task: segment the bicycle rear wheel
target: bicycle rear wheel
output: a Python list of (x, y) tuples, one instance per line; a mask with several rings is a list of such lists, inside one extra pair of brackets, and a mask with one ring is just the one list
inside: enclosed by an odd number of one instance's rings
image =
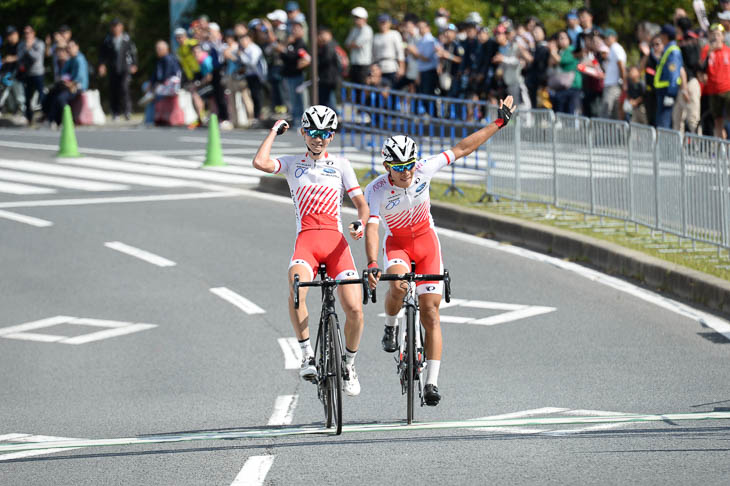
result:
[(340, 340), (337, 316), (333, 314), (329, 316), (328, 328), (329, 340), (329, 361), (330, 368), (327, 375), (328, 382), (328, 389), (330, 397), (329, 401), (331, 410), (331, 426), (336, 426), (336, 435), (340, 435), (342, 431), (342, 385), (343, 365), (341, 344)]
[(412, 425), (414, 412), (414, 378), (416, 362), (415, 355), (415, 309), (410, 305), (406, 307), (405, 317), (406, 315), (406, 347), (407, 361), (406, 365), (407, 401), (407, 423)]

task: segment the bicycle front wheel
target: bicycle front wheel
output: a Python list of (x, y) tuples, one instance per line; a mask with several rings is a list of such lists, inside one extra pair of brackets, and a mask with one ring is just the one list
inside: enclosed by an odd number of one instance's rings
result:
[(337, 316), (333, 314), (329, 316), (328, 329), (329, 358), (328, 362), (330, 366), (327, 376), (328, 382), (328, 390), (330, 398), (331, 421), (329, 416), (328, 418), (329, 426), (336, 426), (336, 435), (340, 435), (342, 431), (342, 384), (343, 364), (341, 344), (340, 340)]
[(406, 368), (407, 400), (407, 423), (412, 425), (414, 412), (414, 379), (416, 363), (415, 351), (415, 326), (416, 314), (415, 309), (410, 305), (406, 307), (405, 317), (406, 315), (406, 354), (407, 364)]

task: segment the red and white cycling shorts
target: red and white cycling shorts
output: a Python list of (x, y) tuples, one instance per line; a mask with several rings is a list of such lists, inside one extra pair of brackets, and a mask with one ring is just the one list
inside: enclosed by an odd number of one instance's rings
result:
[[(443, 270), (440, 243), (435, 231), (431, 228), (419, 235), (399, 236), (390, 235), (385, 238), (384, 245), (384, 257), (386, 272), (392, 273), (389, 269), (394, 265), (403, 265), (409, 273), (411, 260), (415, 262), (415, 272), (421, 274), (442, 274)], [(442, 294), (443, 281), (423, 281), (417, 283), (417, 295), (427, 293)]]
[(290, 263), (289, 268), (295, 265), (304, 265), (311, 270), (310, 278), (312, 281), (317, 274), (320, 263), (326, 264), (327, 275), (335, 279), (343, 279), (356, 278), (358, 274), (349, 246), (343, 234), (338, 229), (318, 229), (316, 230), (304, 230), (299, 233), (296, 240), (294, 253)]

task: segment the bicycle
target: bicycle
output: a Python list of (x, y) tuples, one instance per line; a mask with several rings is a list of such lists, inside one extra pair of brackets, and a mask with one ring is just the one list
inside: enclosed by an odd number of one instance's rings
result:
[[(398, 342), (398, 352), (395, 358), (402, 388), (402, 394), (407, 394), (407, 421), (408, 425), (412, 424), (414, 414), (415, 384), (417, 380), (421, 406), (424, 406), (422, 374), (426, 360), (423, 335), (423, 329), (418, 318), (419, 307), (416, 292), (416, 281), (444, 281), (444, 297), (446, 302), (450, 303), (450, 276), (447, 269), (442, 275), (434, 274), (415, 274), (415, 262), (411, 262), (411, 272), (403, 274), (384, 274), (380, 275), (380, 281), (405, 281), (409, 286), (403, 300), (403, 307), (405, 311), (406, 325), (399, 333)], [(371, 289), (371, 302), (376, 303), (376, 291)], [(416, 332), (416, 322), (418, 322), (418, 332)]]
[(363, 304), (367, 304), (369, 296), (368, 276), (367, 271), (363, 272), (362, 278), (356, 279), (335, 280), (327, 276), (325, 265), (320, 265), (318, 273), (320, 281), (300, 282), (299, 275), (295, 273), (293, 285), (295, 310), (299, 308), (299, 287), (322, 287), (322, 305), (315, 347), (315, 356), (317, 375), (313, 381), (317, 385), (318, 397), (324, 407), (327, 428), (336, 427), (335, 435), (340, 435), (342, 431), (342, 387), (344, 360), (343, 355), (343, 348), (338, 318), (335, 311), (335, 301), (334, 290), (338, 285), (359, 284), (363, 285)]

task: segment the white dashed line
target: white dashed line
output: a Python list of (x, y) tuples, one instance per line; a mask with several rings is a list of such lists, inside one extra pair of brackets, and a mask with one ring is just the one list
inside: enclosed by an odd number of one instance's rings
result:
[(210, 292), (229, 302), (249, 315), (265, 313), (265, 310), (261, 308), (254, 303), (244, 297), (225, 287), (218, 287), (216, 288), (211, 288)]
[(109, 248), (134, 257), (160, 267), (166, 267), (175, 266), (176, 263), (165, 258), (143, 250), (130, 246), (118, 241), (106, 242), (104, 245)]
[(293, 337), (289, 338), (279, 338), (278, 341), (284, 355), (285, 361), (285, 369), (299, 369), (302, 358), (301, 349), (296, 338)]
[(11, 212), (0, 210), (0, 218), (6, 219), (26, 224), (37, 227), (48, 227), (53, 225), (53, 223), (49, 221), (33, 217)]
[(290, 425), (293, 420), (293, 413), (298, 401), (298, 395), (282, 395), (277, 397), (272, 415), (269, 420), (267, 425), (273, 426), (278, 425)]
[(236, 477), (231, 486), (257, 486), (262, 485), (271, 466), (276, 456), (270, 455), (264, 456), (253, 456), (248, 459), (239, 473)]

